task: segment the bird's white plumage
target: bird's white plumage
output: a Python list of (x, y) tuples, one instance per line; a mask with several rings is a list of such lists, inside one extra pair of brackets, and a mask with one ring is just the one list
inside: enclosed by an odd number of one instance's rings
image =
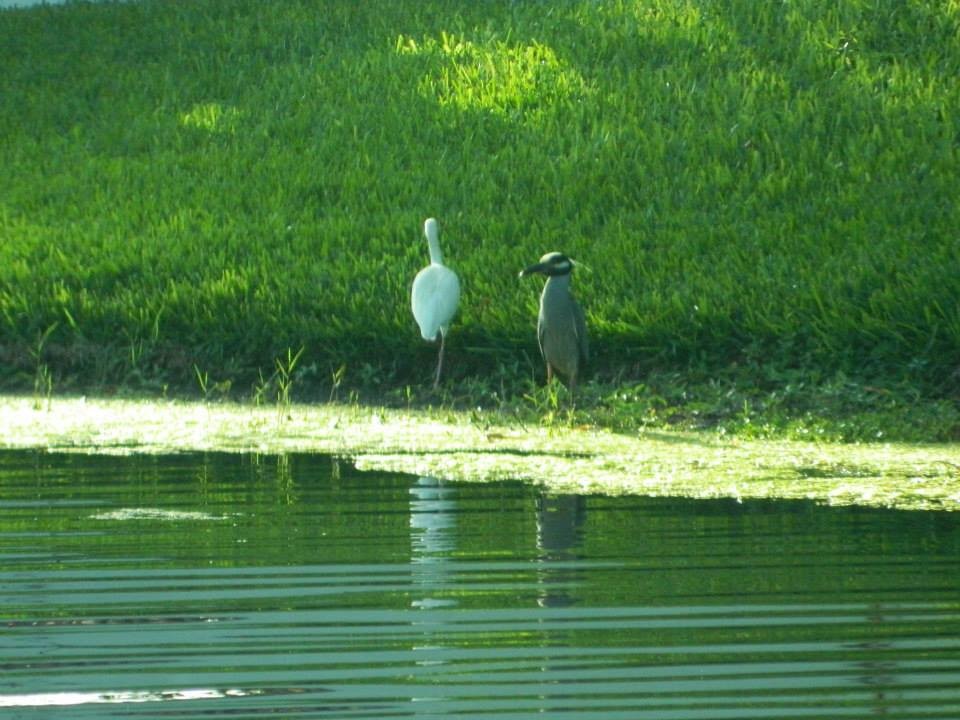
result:
[(436, 339), (439, 332), (443, 338), (448, 331), (450, 323), (457, 309), (460, 295), (460, 287), (457, 275), (443, 264), (438, 240), (437, 221), (431, 217), (424, 223), (424, 230), (430, 250), (431, 263), (417, 274), (414, 280), (411, 293), (411, 303), (414, 316), (419, 326), (424, 339), (432, 341)]
[(460, 290), (458, 278), (454, 272), (441, 264), (431, 264), (420, 271), (415, 277), (412, 289), (412, 307), (414, 316), (419, 326), (424, 339), (432, 341), (436, 339), (438, 332), (445, 336), (458, 306)]

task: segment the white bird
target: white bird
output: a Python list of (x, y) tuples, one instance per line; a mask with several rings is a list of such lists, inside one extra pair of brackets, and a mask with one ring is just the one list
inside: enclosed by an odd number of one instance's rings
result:
[(458, 307), (460, 287), (457, 275), (443, 264), (443, 259), (439, 244), (437, 220), (430, 218), (424, 222), (424, 231), (429, 245), (430, 264), (418, 272), (413, 282), (411, 294), (411, 303), (414, 316), (424, 339), (433, 342), (440, 334), (440, 347), (434, 385), (434, 389), (438, 386), (442, 370), (446, 335), (451, 321)]

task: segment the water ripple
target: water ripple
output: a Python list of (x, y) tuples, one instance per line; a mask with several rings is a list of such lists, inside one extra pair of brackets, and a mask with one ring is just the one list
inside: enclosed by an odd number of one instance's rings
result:
[[(449, 485), (425, 478), (355, 473), (324, 457), (265, 462), (236, 457), (152, 458), (49, 458), (41, 471), (24, 472), (30, 457), (0, 455), (0, 480), (7, 494), (0, 513), (0, 708), (11, 718), (198, 717), (385, 718), (497, 718), (584, 717), (694, 720), (724, 718), (960, 718), (960, 521), (952, 516), (822, 508), (805, 503), (749, 504), (545, 495), (523, 484)], [(4, 461), (20, 469), (3, 480)]]

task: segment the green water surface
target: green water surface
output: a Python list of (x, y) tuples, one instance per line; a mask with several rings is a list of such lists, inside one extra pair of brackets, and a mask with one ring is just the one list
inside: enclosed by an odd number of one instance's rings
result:
[(524, 482), (461, 483), (387, 472), (358, 472), (350, 462), (316, 454), (186, 453), (171, 455), (93, 455), (29, 450), (0, 452), (0, 715), (6, 718), (204, 717), (377, 718), (794, 718), (957, 718), (960, 709), (960, 514), (825, 506), (810, 501), (710, 500), (557, 493)]

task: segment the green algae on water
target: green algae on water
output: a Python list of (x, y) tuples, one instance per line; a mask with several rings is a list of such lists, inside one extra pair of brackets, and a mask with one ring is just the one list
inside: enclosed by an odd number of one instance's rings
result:
[(316, 452), (349, 458), (361, 469), (429, 475), (456, 481), (523, 480), (562, 492), (747, 499), (808, 499), (823, 503), (915, 509), (960, 510), (960, 445), (848, 444), (737, 439), (710, 433), (648, 432), (630, 436), (593, 428), (551, 428), (471, 424), (468, 414), (407, 411), (339, 405), (291, 405), (279, 414), (276, 409), (248, 405), (169, 401), (54, 399), (40, 410), (26, 397), (0, 397), (0, 448), (110, 453), (236, 452), (270, 454)]

